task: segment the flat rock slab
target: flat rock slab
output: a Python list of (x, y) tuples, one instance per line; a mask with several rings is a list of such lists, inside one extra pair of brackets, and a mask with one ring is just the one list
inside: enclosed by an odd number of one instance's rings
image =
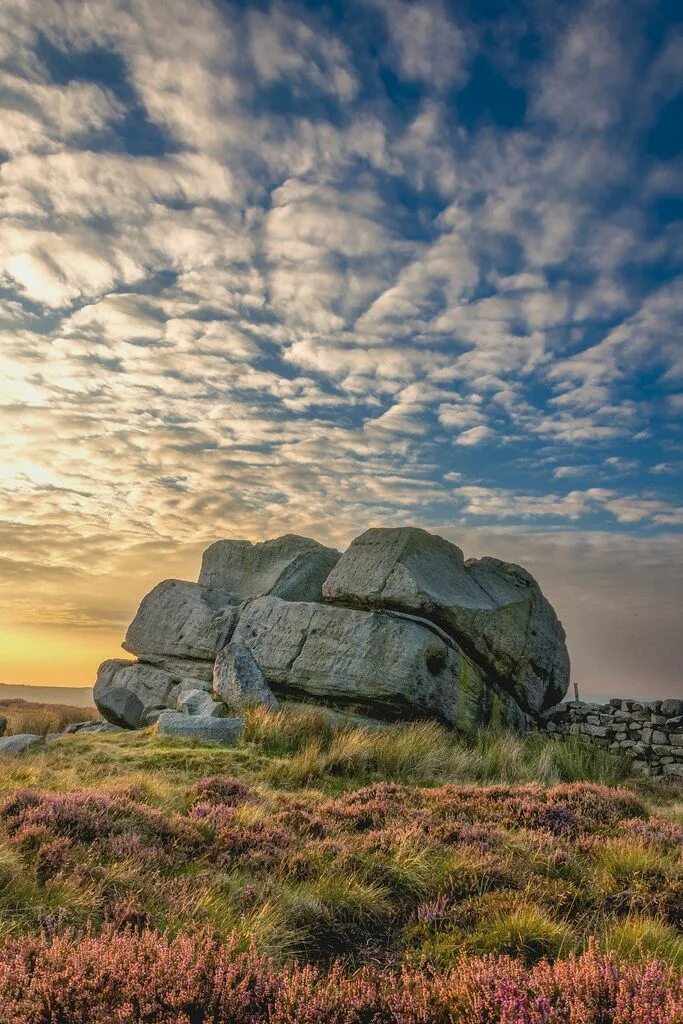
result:
[(243, 540), (219, 540), (204, 552), (199, 579), (199, 584), (233, 592), (249, 598), (271, 595), (292, 601), (321, 601), (323, 583), (340, 557), (340, 553), (311, 539), (294, 535), (284, 536), (256, 544)]
[(115, 733), (124, 731), (122, 727), (106, 721), (95, 721), (90, 720), (80, 723), (73, 723), (66, 727), (63, 734), (88, 733)]
[(492, 558), (464, 561), (461, 549), (442, 538), (413, 527), (393, 529), (370, 529), (356, 539), (345, 552), (322, 587), (325, 599), (333, 604), (375, 609), (393, 609), (420, 615), (439, 625), (466, 652), (487, 682), (501, 685), (525, 708), (536, 713), (561, 701), (569, 685), (569, 660), (562, 625), (532, 575), (519, 566)]
[(240, 718), (214, 718), (203, 716), (190, 716), (176, 711), (165, 711), (159, 717), (157, 723), (157, 735), (169, 738), (188, 739), (217, 744), (224, 746), (233, 746), (238, 742), (244, 731), (244, 720)]
[(239, 602), (243, 599), (235, 594), (189, 582), (170, 579), (161, 582), (144, 598), (135, 617), (127, 630), (123, 648), (144, 661), (155, 663), (169, 659), (212, 661), (216, 654), (229, 640), (237, 618)]
[(0, 756), (9, 755), (15, 755), (27, 750), (44, 745), (45, 739), (42, 735), (21, 733), (0, 739)]
[(286, 602), (274, 597), (256, 599), (245, 605), (231, 642), (247, 645), (270, 685), (292, 696), (294, 692), (356, 706), (384, 718), (437, 718), (466, 730), (493, 721), (519, 728), (526, 727), (526, 717), (512, 698), (490, 686), (485, 685), (476, 668), (455, 644), (448, 645), (438, 633), (422, 624), (391, 615), (305, 603)]

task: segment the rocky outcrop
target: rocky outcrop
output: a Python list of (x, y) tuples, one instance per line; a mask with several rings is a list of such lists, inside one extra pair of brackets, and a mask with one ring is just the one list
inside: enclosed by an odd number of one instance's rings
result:
[(289, 601), (320, 601), (322, 597), (322, 585), (340, 557), (340, 553), (311, 539), (294, 535), (286, 535), (275, 539), (255, 544), (241, 540), (222, 540), (213, 544), (204, 552), (199, 579), (200, 584), (233, 592), (249, 598), (273, 595)]
[(569, 662), (564, 632), (557, 616), (530, 573), (516, 565), (489, 558), (465, 561), (460, 549), (444, 539), (416, 528), (370, 529), (355, 540), (341, 558), (323, 586), (324, 599), (335, 604), (376, 609), (395, 609), (419, 615), (439, 625), (468, 655), (483, 678), (507, 691), (521, 706), (534, 714), (559, 702), (565, 694), (569, 683)]
[(343, 555), (306, 538), (287, 536), (255, 545), (244, 541), (219, 541), (206, 550), (198, 583), (166, 579), (145, 596), (122, 644), (138, 661), (109, 661), (101, 666), (93, 695), (103, 717), (120, 727), (139, 728), (169, 720), (166, 711), (201, 720), (236, 714), (257, 703), (276, 710), (279, 699), (313, 701), (338, 714), (359, 715), (381, 723), (401, 719), (434, 718), (464, 730), (495, 722), (522, 730), (531, 727), (542, 710), (563, 697), (568, 684), (569, 664), (561, 624), (532, 576), (522, 568), (491, 559), (465, 561), (460, 549), (442, 538), (412, 528), (366, 531)]

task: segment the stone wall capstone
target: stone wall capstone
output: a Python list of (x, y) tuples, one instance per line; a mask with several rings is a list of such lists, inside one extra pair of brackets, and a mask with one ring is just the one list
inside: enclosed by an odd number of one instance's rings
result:
[(667, 776), (683, 779), (683, 699), (657, 700), (645, 702), (614, 697), (607, 705), (573, 700), (557, 705), (542, 714), (540, 728), (557, 737), (575, 736), (589, 744), (603, 748), (614, 754), (627, 755), (631, 760), (631, 770), (636, 774), (647, 776)]

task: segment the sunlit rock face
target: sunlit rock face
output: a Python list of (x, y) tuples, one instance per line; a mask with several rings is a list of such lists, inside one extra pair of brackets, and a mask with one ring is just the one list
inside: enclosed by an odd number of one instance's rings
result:
[(569, 684), (569, 662), (562, 625), (532, 576), (520, 567), (489, 558), (465, 561), (461, 549), (441, 538), (415, 528), (368, 530), (342, 555), (311, 540), (290, 535), (255, 545), (242, 541), (219, 541), (205, 551), (199, 583), (164, 580), (144, 599), (126, 635), (123, 647), (138, 657), (138, 662), (106, 662), (100, 669), (94, 697), (103, 717), (134, 729), (157, 717), (161, 707), (188, 713), (179, 693), (205, 689), (231, 705), (260, 703), (274, 709), (279, 701), (306, 699), (331, 709), (351, 711), (385, 722), (432, 718), (464, 731), (494, 723), (522, 730), (532, 727), (537, 714), (561, 700)]
[(352, 543), (330, 574), (323, 587), (324, 599), (341, 605), (378, 609), (396, 609), (421, 615), (439, 625), (472, 659), (487, 680), (502, 687), (525, 709), (537, 713), (561, 701), (569, 685), (569, 660), (562, 625), (532, 575), (521, 567), (492, 558), (465, 560), (460, 549), (442, 538), (417, 528), (369, 529)]
[(245, 598), (272, 595), (290, 601), (320, 601), (322, 597), (322, 585), (340, 557), (340, 553), (311, 539), (294, 535), (286, 535), (278, 538), (255, 544), (242, 540), (221, 540), (213, 544), (204, 552), (198, 583), (237, 593)]

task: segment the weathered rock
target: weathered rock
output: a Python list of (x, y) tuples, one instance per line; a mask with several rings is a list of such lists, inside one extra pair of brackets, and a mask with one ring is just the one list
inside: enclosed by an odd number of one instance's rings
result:
[(239, 718), (214, 718), (206, 716), (192, 716), (174, 711), (163, 711), (159, 717), (157, 724), (157, 734), (162, 737), (197, 740), (201, 742), (215, 743), (224, 746), (231, 746), (236, 744), (241, 737), (244, 730), (244, 720)]
[(422, 616), (438, 624), (459, 644), (489, 683), (502, 685), (525, 708), (536, 713), (561, 701), (569, 684), (569, 660), (562, 625), (532, 575), (520, 567), (491, 558), (464, 561), (461, 550), (444, 539), (415, 528), (369, 529), (352, 543), (323, 584), (323, 594), (328, 602), (364, 608), (401, 610)]
[(354, 706), (384, 718), (416, 718), (435, 717), (464, 729), (494, 721), (524, 729), (527, 719), (511, 697), (484, 682), (473, 663), (451, 642), (447, 644), (436, 628), (395, 616), (307, 603), (286, 602), (269, 596), (246, 603), (232, 640), (249, 648), (269, 684), (277, 689), (307, 694), (334, 703)]
[(141, 728), (148, 727), (156, 724), (161, 714), (170, 709), (163, 707), (153, 707), (153, 708), (145, 710), (140, 723)]
[(170, 659), (212, 661), (218, 651), (227, 643), (234, 628), (238, 613), (237, 605), (241, 599), (234, 594), (185, 581), (165, 580), (154, 588), (143, 600), (133, 621), (127, 631), (123, 649), (136, 655), (143, 661), (154, 663)]
[(114, 658), (101, 664), (93, 691), (93, 698), (100, 713), (109, 722), (127, 728), (138, 728), (144, 724), (145, 713), (155, 707), (175, 707), (178, 694), (182, 686), (169, 674), (152, 666)]
[(339, 551), (324, 546), (312, 539), (293, 535), (284, 536), (256, 544), (243, 540), (220, 540), (213, 544), (204, 552), (198, 583), (250, 597), (273, 595), (289, 601), (321, 601), (323, 583), (340, 557)]
[(214, 665), (213, 686), (214, 691), (232, 712), (242, 712), (248, 707), (261, 705), (276, 711), (280, 703), (270, 689), (259, 666), (254, 659), (250, 649), (242, 643), (232, 642), (224, 647), (218, 654)]
[(65, 734), (84, 733), (112, 733), (124, 731), (121, 727), (107, 721), (97, 720), (87, 720), (83, 722), (70, 724), (64, 731)]
[(185, 714), (195, 716), (200, 715), (218, 718), (227, 717), (228, 709), (223, 702), (214, 700), (209, 693), (201, 689), (190, 689), (181, 691), (177, 700), (177, 710)]
[(667, 718), (676, 717), (683, 715), (683, 700), (675, 699), (666, 699), (661, 704), (661, 714), (666, 716)]
[(44, 745), (45, 739), (42, 735), (23, 733), (5, 737), (0, 739), (0, 756), (18, 754), (35, 747)]
[(7, 718), (1, 715), (0, 716), (0, 737), (4, 735), (7, 727)]

